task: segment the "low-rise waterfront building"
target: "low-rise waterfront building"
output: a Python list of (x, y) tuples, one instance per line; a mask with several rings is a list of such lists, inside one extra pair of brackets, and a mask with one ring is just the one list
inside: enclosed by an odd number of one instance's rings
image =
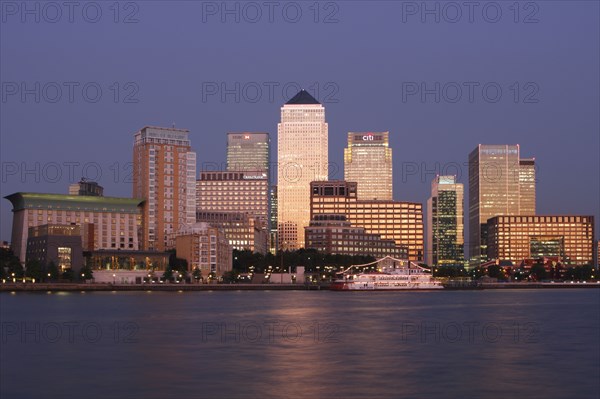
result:
[(367, 234), (365, 228), (352, 226), (345, 215), (335, 214), (316, 214), (308, 227), (305, 227), (305, 238), (306, 242), (305, 247), (308, 249), (314, 249), (327, 254), (352, 255), (364, 255), (382, 258), (386, 256), (390, 256), (402, 259), (406, 259), (408, 255), (408, 248), (405, 246), (397, 246), (394, 240), (390, 239), (383, 239), (377, 234)]
[(53, 262), (61, 273), (71, 269), (75, 271), (80, 270), (84, 263), (82, 245), (82, 239), (79, 226), (75, 225), (68, 225), (46, 224), (29, 228), (28, 234), (26, 254), (26, 261), (38, 261), (43, 267)]
[(335, 181), (313, 181), (310, 185), (310, 215), (313, 220), (317, 214), (341, 214), (345, 216), (352, 226), (365, 228), (367, 233), (380, 235), (382, 239), (391, 239), (400, 247), (404, 246), (408, 248), (408, 260), (420, 262), (424, 261), (424, 237), (422, 203), (380, 200), (358, 200), (357, 195), (357, 183), (340, 180)]
[(533, 259), (555, 257), (563, 264), (570, 266), (592, 264), (593, 260), (594, 226), (594, 216), (558, 215), (519, 215), (517, 216), (497, 216), (487, 221), (487, 243), (489, 259), (509, 260), (516, 264), (525, 259)]
[[(228, 171), (202, 172), (196, 186), (197, 202), (197, 216), (196, 221), (217, 222), (219, 226), (225, 229), (229, 240), (235, 249), (246, 249), (265, 254), (268, 248), (269, 230), (269, 187), (267, 170), (251, 171)], [(254, 230), (263, 230), (255, 234)]]
[(176, 240), (176, 257), (187, 260), (188, 270), (192, 271), (197, 268), (201, 271), (203, 276), (207, 276), (211, 273), (215, 273), (216, 276), (220, 276), (224, 273), (232, 270), (232, 247), (229, 243), (222, 229), (210, 225), (204, 222), (198, 222), (192, 225), (186, 226), (179, 230)]
[(12, 203), (13, 209), (13, 216), (11, 244), (13, 252), (24, 263), (26, 259), (27, 241), (30, 228), (48, 224), (57, 225), (77, 225), (82, 238), (83, 250), (113, 249), (130, 250), (139, 250), (138, 234), (141, 224), (141, 208), (144, 201), (139, 199), (96, 196), (18, 192), (4, 197)]
[(229, 243), (233, 249), (240, 250), (248, 250), (266, 255), (267, 247), (268, 233), (262, 221), (246, 213), (237, 212), (197, 211), (197, 222), (203, 222), (208, 223), (212, 226), (222, 229)]

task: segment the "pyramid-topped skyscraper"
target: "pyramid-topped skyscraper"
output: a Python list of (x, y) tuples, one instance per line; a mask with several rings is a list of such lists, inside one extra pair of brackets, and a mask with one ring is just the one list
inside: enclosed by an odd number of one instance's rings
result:
[(310, 219), (310, 181), (327, 180), (328, 172), (328, 125), (325, 120), (325, 109), (314, 97), (305, 90), (301, 90), (281, 108), (281, 121), (278, 125), (278, 237), (279, 244), (278, 248), (282, 250), (294, 250), (305, 247), (304, 227), (309, 225)]

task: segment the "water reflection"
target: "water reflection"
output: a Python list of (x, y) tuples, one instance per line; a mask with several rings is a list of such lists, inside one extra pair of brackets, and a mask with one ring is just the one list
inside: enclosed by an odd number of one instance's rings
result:
[[(598, 307), (600, 300), (596, 290), (469, 291), (465, 292), (405, 293), (267, 292), (99, 293), (61, 295), (1, 294), (0, 309), (2, 318), (1, 397), (75, 396), (164, 398), (221, 397), (231, 398), (280, 397), (419, 397), (428, 396), (473, 398), (509, 396), (518, 397), (598, 397), (599, 384)], [(63, 336), (50, 343), (57, 325)], [(10, 330), (25, 323), (26, 333)], [(31, 384), (31, 369), (41, 370)]]

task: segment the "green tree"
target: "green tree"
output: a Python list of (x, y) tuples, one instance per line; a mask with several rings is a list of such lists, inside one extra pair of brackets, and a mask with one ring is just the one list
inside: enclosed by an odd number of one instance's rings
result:
[(42, 281), (44, 271), (41, 264), (38, 260), (29, 260), (26, 264), (26, 271), (25, 276), (34, 279), (37, 281)]
[(490, 265), (488, 268), (488, 276), (492, 278), (503, 279), (505, 278), (505, 276), (502, 268), (498, 265)]
[(227, 271), (225, 272), (224, 272), (222, 277), (224, 283), (232, 283), (236, 281), (236, 276), (237, 274), (233, 271)]
[(75, 273), (72, 268), (67, 268), (69, 269), (65, 269), (61, 276), (61, 279), (72, 282), (75, 278)]
[(46, 267), (45, 271), (45, 275), (44, 278), (52, 281), (57, 280), (60, 274), (58, 268), (54, 262), (50, 261)]
[(22, 265), (17, 256), (9, 249), (0, 248), (0, 265), (1, 273), (4, 273), (3, 276), (8, 279), (12, 279), (14, 273), (14, 278), (22, 278), (24, 275), (24, 270)]
[(531, 268), (530, 276), (536, 281), (541, 281), (547, 278), (547, 273), (543, 264), (539, 263), (535, 263)]
[(173, 270), (172, 269), (170, 265), (169, 264), (163, 274), (162, 279), (165, 281), (173, 282), (174, 280)]
[(194, 279), (196, 282), (200, 281), (202, 277), (202, 273), (200, 269), (201, 268), (195, 267), (193, 271), (192, 270), (192, 275)]
[(89, 280), (93, 279), (93, 270), (88, 266), (83, 266), (80, 271), (80, 275), (83, 280)]
[(171, 252), (169, 256), (169, 265), (172, 271), (187, 272), (188, 267), (187, 260), (181, 258), (177, 258), (176, 255), (175, 251), (169, 251)]

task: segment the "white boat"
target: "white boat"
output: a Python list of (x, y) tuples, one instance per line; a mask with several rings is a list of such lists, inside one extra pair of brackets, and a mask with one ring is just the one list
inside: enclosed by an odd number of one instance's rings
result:
[(353, 265), (338, 274), (342, 276), (331, 284), (330, 289), (339, 291), (346, 290), (422, 290), (444, 289), (441, 281), (432, 276), (429, 270), (410, 261), (397, 259), (388, 256), (374, 262), (361, 265)]

